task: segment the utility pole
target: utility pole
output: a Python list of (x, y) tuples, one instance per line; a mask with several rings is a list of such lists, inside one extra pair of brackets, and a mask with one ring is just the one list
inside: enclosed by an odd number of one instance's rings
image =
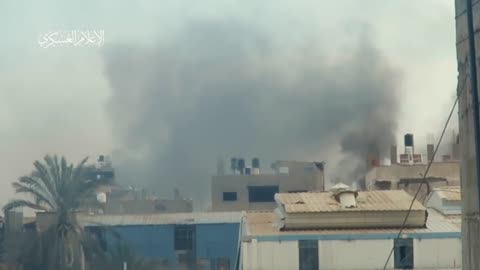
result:
[[(455, 0), (457, 58), (459, 75), (458, 76), (459, 112), (459, 124), (461, 159), (461, 181), (462, 203), (462, 262), (464, 270), (480, 270), (480, 217), (479, 213), (480, 207), (479, 195), (480, 183), (477, 172), (480, 171), (480, 156), (479, 99), (477, 75), (476, 41), (475, 40), (476, 31), (480, 26), (474, 24), (474, 18), (480, 17), (480, 6), (477, 1), (472, 7), (472, 0)], [(463, 81), (467, 85), (461, 85)], [(468, 76), (467, 81), (464, 80)]]

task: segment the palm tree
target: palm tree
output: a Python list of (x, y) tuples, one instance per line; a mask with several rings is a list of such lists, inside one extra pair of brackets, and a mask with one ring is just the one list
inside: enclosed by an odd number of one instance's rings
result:
[(100, 183), (92, 179), (86, 179), (84, 170), (87, 158), (83, 159), (78, 165), (68, 164), (64, 157), (46, 155), (42, 161), (37, 161), (33, 163), (35, 169), (30, 175), (21, 177), (12, 184), (17, 193), (27, 195), (27, 199), (16, 199), (4, 206), (4, 211), (9, 211), (19, 207), (25, 207), (40, 211), (52, 213), (55, 219), (52, 225), (45, 231), (41, 233), (36, 241), (32, 241), (37, 254), (44, 254), (44, 256), (37, 256), (43, 262), (37, 263), (51, 270), (84, 269), (84, 250), (87, 242), (85, 233), (76, 220), (76, 212), (94, 192)]

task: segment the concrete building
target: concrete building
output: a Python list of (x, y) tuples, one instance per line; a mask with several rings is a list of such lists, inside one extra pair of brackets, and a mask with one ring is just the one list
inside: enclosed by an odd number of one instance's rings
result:
[[(393, 249), (393, 256), (387, 265), (387, 269), (461, 269), (461, 234), (459, 225), (434, 210), (428, 210), (428, 219), (424, 219), (421, 226), (417, 216), (409, 228), (405, 229), (401, 238), (396, 239), (401, 223), (411, 201), (412, 197), (400, 190), (393, 191), (359, 192), (356, 198), (356, 206), (352, 206), (350, 201), (352, 193), (341, 193), (336, 195), (347, 194), (343, 199), (330, 192), (329, 199), (325, 200), (325, 193), (278, 194), (276, 198), (281, 210), (272, 212), (249, 212), (243, 220), (242, 230), (241, 269), (250, 270), (268, 269), (289, 270), (323, 269), (336, 270), (374, 270), (383, 268), (390, 251)], [(417, 201), (413, 206), (418, 213), (426, 213), (426, 209)], [(396, 227), (382, 227), (385, 222), (390, 226), (396, 223)], [(325, 215), (330, 214), (335, 215), (325, 221)], [(288, 223), (296, 225), (295, 229), (289, 229)], [(300, 216), (290, 215), (290, 222), (284, 212)], [(318, 228), (310, 227), (313, 222)]]
[(99, 193), (105, 192), (105, 197), (103, 211), (104, 214), (142, 214), (165, 213), (174, 213), (193, 212), (193, 203), (191, 199), (183, 198), (176, 189), (173, 199), (162, 199), (153, 194), (148, 193), (144, 190), (139, 190), (132, 187), (128, 188), (123, 188), (117, 186), (113, 187), (107, 187)]
[[(390, 190), (403, 189), (413, 195), (416, 191), (421, 182), (423, 182), (423, 176), (427, 168), (427, 164), (415, 164), (411, 165), (405, 164), (393, 164), (389, 165), (382, 165), (374, 167), (367, 173), (365, 179), (367, 190)], [(447, 161), (445, 162), (433, 162), (426, 179), (426, 185), (424, 185), (418, 198), (422, 202), (430, 192), (435, 188), (446, 186), (460, 186), (460, 163), (457, 161)]]
[(103, 240), (103, 245), (106, 249), (115, 248), (116, 238), (107, 233), (113, 231), (132, 248), (135, 254), (160, 263), (166, 269), (231, 270), (236, 269), (238, 257), (240, 252), (239, 240), (240, 234), (240, 225), (242, 213), (238, 212), (221, 212), (213, 213), (188, 213), (166, 214), (134, 215), (79, 215), (78, 220), (87, 231), (97, 234), (98, 238)]
[(236, 166), (233, 158), (232, 160), (232, 174), (228, 175), (220, 174), (212, 177), (211, 188), (211, 209), (214, 211), (232, 211), (251, 210), (272, 209), (275, 207), (274, 194), (281, 192), (323, 191), (325, 178), (324, 175), (324, 163), (320, 162), (278, 161), (272, 164), (273, 173), (264, 173), (259, 170), (258, 162), (253, 162), (251, 171), (248, 167), (244, 167), (244, 162), (240, 162), (241, 166)]
[[(440, 158), (434, 159), (424, 182), (423, 177), (429, 162), (433, 158), (434, 148), (433, 144), (427, 144), (427, 158), (423, 158), (421, 154), (414, 152), (413, 134), (405, 134), (405, 150), (404, 154), (400, 154), (400, 162), (397, 161), (397, 151), (396, 146), (392, 146), (391, 153), (391, 161), (389, 165), (382, 165), (372, 166), (367, 173), (365, 177), (365, 183), (367, 190), (389, 190), (404, 189), (412, 195), (417, 191), (419, 184), (424, 183), (418, 198), (422, 203), (434, 188), (449, 186), (460, 186), (460, 163), (458, 159), (458, 154), (454, 153), (458, 150), (458, 144), (457, 140), (452, 140), (451, 154), (447, 154)], [(455, 133), (454, 138), (458, 137)]]

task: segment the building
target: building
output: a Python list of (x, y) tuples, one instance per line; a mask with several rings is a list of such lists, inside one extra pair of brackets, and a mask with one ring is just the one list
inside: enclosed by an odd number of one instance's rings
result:
[[(193, 212), (193, 203), (191, 199), (183, 198), (178, 190), (175, 190), (173, 198), (171, 199), (158, 198), (155, 194), (149, 193), (144, 189), (136, 189), (132, 187), (125, 188), (118, 186), (111, 186), (107, 187), (103, 187), (97, 191), (97, 196), (102, 203), (103, 201), (103, 214), (143, 214), (166, 213), (174, 213)], [(101, 196), (98, 194), (104, 194)]]
[(401, 238), (396, 238), (412, 198), (403, 190), (388, 191), (353, 192), (349, 191), (313, 193), (277, 194), (276, 199), (278, 207), (275, 211), (249, 212), (243, 220), (242, 230), (241, 269), (249, 270), (266, 269), (304, 270), (309, 269), (350, 270), (371, 270), (382, 269), (392, 248), (393, 254), (386, 269), (461, 269), (461, 234), (459, 225), (434, 210), (428, 210), (418, 202), (414, 203), (413, 219), (408, 221), (407, 228), (403, 232)]
[(460, 218), (462, 206), (461, 208), (461, 197), (460, 186), (453, 186), (449, 187), (435, 188), (426, 200), (425, 206), (434, 209), (438, 211), (444, 215), (451, 216), (457, 216)]
[(417, 154), (414, 149), (413, 138), (413, 134), (405, 134), (405, 153), (400, 155), (400, 162), (397, 162), (397, 151), (396, 146), (392, 146), (391, 151), (391, 161), (389, 165), (377, 165), (370, 168), (365, 177), (366, 190), (389, 190), (404, 189), (413, 196), (422, 182), (424, 184), (417, 198), (422, 202), (434, 188), (446, 186), (456, 186), (460, 185), (460, 163), (458, 159), (458, 144), (455, 140), (452, 147), (452, 155), (443, 155), (442, 159), (434, 159), (425, 180), (423, 176), (427, 169), (429, 161), (433, 159), (434, 147), (431, 143), (427, 145), (427, 158), (423, 158), (421, 154)]
[(274, 194), (280, 192), (324, 191), (324, 162), (278, 161), (272, 164), (273, 173), (264, 173), (260, 171), (258, 159), (252, 159), (252, 168), (246, 167), (243, 159), (232, 159), (232, 173), (227, 175), (221, 173), (221, 168), (218, 175), (212, 177), (211, 188), (211, 207), (213, 211), (232, 211), (251, 210), (272, 209), (275, 207)]
[(240, 228), (242, 213), (238, 212), (211, 212), (207, 213), (187, 213), (165, 214), (133, 215), (79, 215), (78, 219), (81, 225), (104, 241), (103, 246), (107, 249), (114, 248), (116, 238), (109, 236), (108, 232), (112, 231), (128, 244), (137, 255), (159, 262), (167, 269), (230, 270), (236, 269), (240, 248), (239, 244)]

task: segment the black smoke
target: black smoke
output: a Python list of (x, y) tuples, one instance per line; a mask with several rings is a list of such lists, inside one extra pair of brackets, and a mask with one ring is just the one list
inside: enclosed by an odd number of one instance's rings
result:
[(327, 49), (322, 40), (315, 40), (314, 35), (304, 38), (309, 41), (285, 44), (268, 32), (243, 23), (219, 21), (197, 21), (185, 28), (172, 39), (160, 41), (153, 47), (127, 44), (106, 48), (104, 56), (106, 75), (111, 85), (112, 95), (108, 106), (115, 146), (114, 159), (121, 181), (148, 186), (168, 196), (175, 187), (198, 202), (208, 202), (210, 176), (215, 173), (216, 157), (259, 157), (263, 163), (279, 159), (295, 159), (300, 160), (323, 159), (328, 162), (333, 149), (341, 143), (340, 155), (345, 161), (364, 159), (364, 155), (370, 148), (379, 149), (387, 145), (395, 132), (396, 120), (396, 95), (398, 74), (375, 47), (369, 36), (359, 33), (353, 45), (341, 47), (336, 50)]

